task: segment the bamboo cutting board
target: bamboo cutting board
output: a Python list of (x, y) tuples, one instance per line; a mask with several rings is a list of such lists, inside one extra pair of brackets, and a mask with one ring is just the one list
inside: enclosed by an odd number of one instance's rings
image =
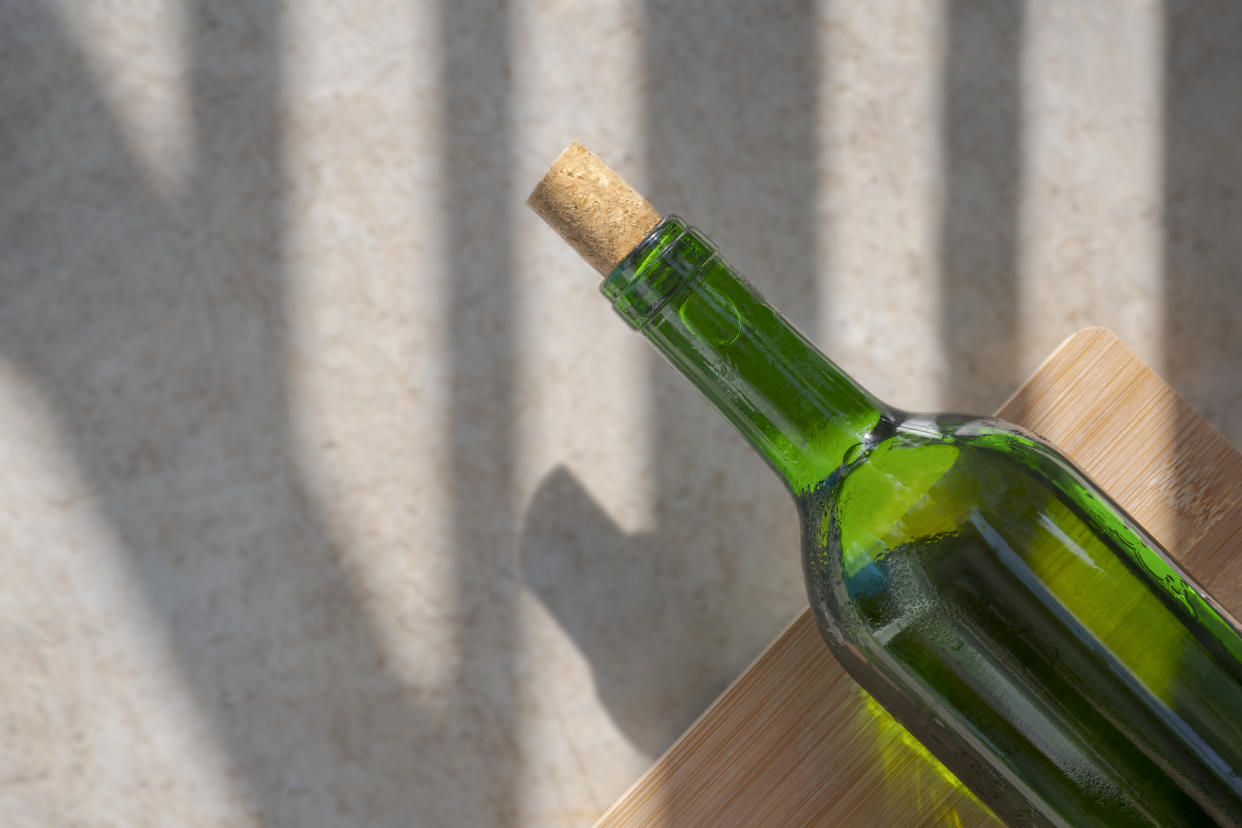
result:
[[(807, 609), (601, 819), (597, 826), (885, 826), (998, 826), (1002, 824), (845, 674), (832, 658)], [(1235, 554), (1242, 531), (1242, 456), (1111, 332), (1096, 327), (1071, 336), (1001, 409), (998, 415), (1042, 435), (1056, 445), (1131, 514), (1234, 614), (1242, 618), (1242, 554)]]

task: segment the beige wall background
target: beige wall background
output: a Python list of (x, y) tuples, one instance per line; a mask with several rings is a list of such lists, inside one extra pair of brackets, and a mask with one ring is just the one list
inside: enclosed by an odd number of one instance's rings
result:
[(692, 389), (612, 316), (589, 269), (522, 205), (526, 192), (569, 139), (582, 139), (642, 187), (659, 209), (685, 214), (832, 356), (885, 400), (910, 409), (993, 410), (1063, 337), (1086, 325), (1111, 326), (1237, 444), (1242, 438), (1242, 6), (1221, 2), (838, 2), (471, 0), (107, 0), (0, 3), (0, 816), (6, 826), (580, 826), (595, 818), (764, 646), (804, 602), (793, 510), (778, 482)]

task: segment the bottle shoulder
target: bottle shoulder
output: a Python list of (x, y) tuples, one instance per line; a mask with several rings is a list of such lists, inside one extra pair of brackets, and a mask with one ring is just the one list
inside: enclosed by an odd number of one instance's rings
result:
[[(820, 618), (868, 611), (876, 618), (907, 614), (910, 606), (934, 605), (946, 591), (956, 593), (995, 569), (1019, 578), (1035, 591), (1060, 596), (1096, 582), (1100, 590), (1133, 575), (1161, 594), (1162, 600), (1200, 618), (1221, 615), (1204, 590), (1141, 528), (1066, 458), (1040, 438), (1008, 422), (987, 418), (913, 416), (903, 419), (891, 432), (799, 503), (803, 526), (803, 561), (813, 605), (818, 601)], [(1215, 638), (1228, 637), (1227, 624), (1213, 625)]]
[(1003, 420), (955, 415), (900, 415), (872, 442), (798, 503), (803, 531), (803, 561), (812, 600), (832, 598), (835, 613), (861, 597), (889, 592), (906, 583), (897, 575), (924, 572), (932, 562), (942, 574), (1005, 545), (1005, 537), (1024, 549), (1032, 546), (1030, 527), (1083, 524), (1081, 502), (1115, 516), (1117, 511), (1093, 500), (1096, 490), (1056, 450), (1034, 434)]
[(797, 500), (805, 518), (833, 512), (832, 507), (844, 498), (850, 507), (870, 506), (883, 492), (870, 491), (875, 487), (897, 490), (898, 502), (908, 499), (936, 481), (966, 457), (971, 462), (988, 466), (1003, 466), (1011, 463), (1046, 473), (1063, 469), (1077, 474), (1076, 469), (1043, 438), (1015, 424), (1000, 419), (954, 414), (915, 414), (893, 412), (885, 414), (863, 440), (847, 451), (841, 465)]

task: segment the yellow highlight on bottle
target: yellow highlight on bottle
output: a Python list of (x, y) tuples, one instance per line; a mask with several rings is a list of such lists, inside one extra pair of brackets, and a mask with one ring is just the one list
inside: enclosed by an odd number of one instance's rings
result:
[(886, 796), (907, 799), (903, 804), (910, 814), (933, 813), (930, 824), (963, 828), (965, 824), (959, 809), (961, 799), (983, 812), (990, 813), (984, 804), (945, 766), (886, 710), (859, 686), (855, 691), (859, 699), (858, 714), (859, 723), (868, 731), (873, 741), (875, 759), (880, 763), (887, 785)]

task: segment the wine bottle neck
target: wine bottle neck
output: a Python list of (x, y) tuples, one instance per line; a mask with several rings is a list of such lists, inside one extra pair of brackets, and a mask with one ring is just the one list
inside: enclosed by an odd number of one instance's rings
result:
[(676, 216), (667, 217), (606, 279), (600, 288), (622, 318), (645, 335), (658, 350), (705, 394), (779, 474), (795, 496), (806, 493), (835, 470), (880, 420), (885, 407), (829, 360), (778, 313), (720, 257), (711, 241)]

